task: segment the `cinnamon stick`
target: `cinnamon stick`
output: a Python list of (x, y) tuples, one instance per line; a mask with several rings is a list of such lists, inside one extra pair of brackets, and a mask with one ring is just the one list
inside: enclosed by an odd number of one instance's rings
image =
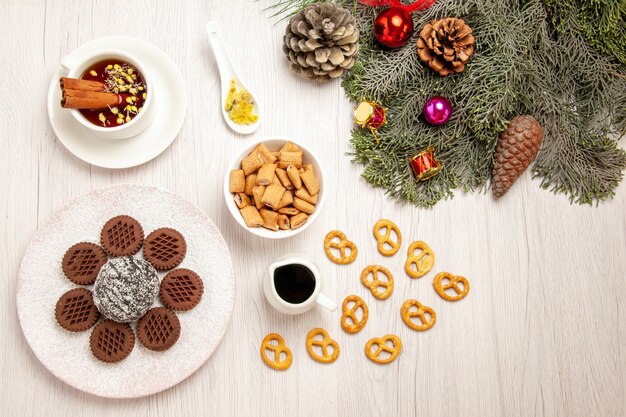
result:
[(60, 77), (60, 86), (62, 90), (78, 90), (87, 91), (102, 92), (106, 89), (104, 83), (97, 81), (79, 79), (64, 77)]
[(83, 109), (96, 110), (108, 108), (110, 106), (117, 106), (123, 103), (123, 97), (118, 94), (92, 91), (76, 90), (63, 89), (61, 103), (63, 108)]

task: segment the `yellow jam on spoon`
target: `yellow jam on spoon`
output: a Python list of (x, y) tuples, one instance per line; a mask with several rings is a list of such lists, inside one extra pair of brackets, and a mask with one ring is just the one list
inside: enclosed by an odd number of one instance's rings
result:
[(235, 123), (239, 125), (249, 125), (258, 122), (258, 114), (253, 114), (254, 108), (254, 98), (246, 89), (237, 89), (236, 83), (236, 79), (230, 79), (230, 86), (225, 104), (225, 109), (230, 119)]

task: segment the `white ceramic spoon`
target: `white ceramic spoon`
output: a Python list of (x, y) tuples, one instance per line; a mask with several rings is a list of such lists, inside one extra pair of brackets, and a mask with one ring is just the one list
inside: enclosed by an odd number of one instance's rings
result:
[[(207, 25), (207, 30), (210, 43), (219, 69), (221, 81), (221, 101), (220, 105), (224, 119), (230, 128), (236, 132), (242, 134), (251, 134), (257, 130), (262, 119), (260, 109), (257, 98), (246, 86), (239, 76), (238, 76), (230, 59), (221, 34), (222, 33), (218, 23), (214, 21), (210, 21)], [(230, 87), (230, 80), (236, 79), (237, 88), (247, 90), (254, 97), (254, 113), (259, 116), (257, 122), (249, 125), (240, 125), (233, 122), (226, 111), (224, 106)]]

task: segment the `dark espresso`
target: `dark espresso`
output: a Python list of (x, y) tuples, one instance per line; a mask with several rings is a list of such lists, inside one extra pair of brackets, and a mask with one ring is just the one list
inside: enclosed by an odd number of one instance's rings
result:
[(291, 264), (276, 268), (274, 272), (274, 285), (279, 296), (285, 301), (292, 304), (299, 304), (308, 300), (313, 293), (315, 288), (315, 275), (306, 267), (299, 264)]

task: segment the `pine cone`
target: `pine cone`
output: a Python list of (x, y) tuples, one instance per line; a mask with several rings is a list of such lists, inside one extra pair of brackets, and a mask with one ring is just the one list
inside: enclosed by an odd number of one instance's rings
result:
[(293, 16), (290, 20), (285, 32), (283, 49), (294, 70), (303, 73), (309, 77), (321, 80), (340, 77), (343, 73), (354, 65), (356, 55), (359, 49), (358, 41), (359, 37), (359, 32), (356, 26), (356, 20), (349, 10), (335, 4), (327, 2), (321, 2), (312, 4)]
[(472, 30), (462, 19), (452, 18), (443, 18), (441, 19), (433, 20), (424, 26), (420, 33), (417, 43), (418, 49), (418, 54), (421, 60), (425, 62), (442, 77), (455, 73), (460, 73), (465, 69), (465, 65), (474, 52), (475, 39), (472, 35)]
[(530, 116), (525, 115), (523, 116), (517, 116), (510, 120), (507, 129), (500, 134), (494, 156), (495, 161), (492, 172), (492, 181), (493, 193), (496, 198), (499, 198), (505, 194), (516, 180), (527, 168), (535, 158), (540, 148), (543, 137), (543, 132), (542, 127), (537, 120)]

